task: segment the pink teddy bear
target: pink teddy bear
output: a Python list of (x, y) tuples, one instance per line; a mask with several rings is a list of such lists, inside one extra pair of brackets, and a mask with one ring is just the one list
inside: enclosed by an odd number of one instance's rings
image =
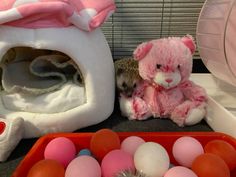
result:
[(140, 44), (134, 52), (134, 57), (139, 63), (139, 73), (144, 81), (136, 90), (131, 98), (123, 97), (120, 98), (120, 107), (122, 114), (132, 120), (143, 120), (149, 118), (150, 116), (164, 118), (169, 118), (175, 122), (178, 126), (191, 125), (198, 123), (203, 119), (206, 113), (206, 109), (207, 95), (204, 89), (189, 80), (190, 75), (192, 71), (192, 57), (196, 47), (192, 36), (188, 35), (182, 38), (176, 37), (172, 37), (154, 40)]

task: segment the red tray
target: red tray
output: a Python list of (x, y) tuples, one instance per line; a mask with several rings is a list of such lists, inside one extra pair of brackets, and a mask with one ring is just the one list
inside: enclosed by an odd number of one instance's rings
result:
[[(117, 134), (119, 135), (121, 142), (125, 138), (133, 135), (138, 136), (142, 138), (146, 141), (151, 141), (156, 142), (164, 146), (168, 153), (172, 164), (177, 164), (172, 155), (171, 151), (173, 144), (178, 137), (187, 136), (191, 136), (199, 140), (203, 146), (208, 142), (215, 139), (218, 139), (226, 141), (231, 144), (236, 148), (236, 139), (232, 138), (232, 137), (222, 133), (212, 132), (170, 132), (166, 133), (158, 132), (121, 132)], [(35, 144), (25, 157), (20, 163), (11, 177), (26, 177), (29, 170), (36, 162), (43, 159), (44, 150), (47, 144), (53, 139), (57, 137), (66, 137), (72, 140), (76, 146), (77, 151), (84, 148), (89, 148), (90, 140), (93, 134), (93, 133), (59, 133), (55, 134), (51, 134), (41, 137)], [(235, 177), (233, 174), (231, 177)]]

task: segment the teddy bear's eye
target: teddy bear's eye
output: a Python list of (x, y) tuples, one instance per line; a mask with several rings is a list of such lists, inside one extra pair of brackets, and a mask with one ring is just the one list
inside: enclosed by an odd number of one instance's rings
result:
[(157, 64), (156, 67), (158, 69), (160, 69), (162, 65), (161, 64)]
[(177, 68), (180, 69), (180, 65), (178, 65)]
[(136, 82), (133, 86), (133, 88), (136, 88), (137, 86)]

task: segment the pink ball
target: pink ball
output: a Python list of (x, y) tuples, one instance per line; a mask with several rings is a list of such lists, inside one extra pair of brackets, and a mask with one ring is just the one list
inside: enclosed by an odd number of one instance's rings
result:
[(102, 172), (102, 176), (105, 177), (113, 177), (120, 172), (126, 170), (130, 170), (134, 172), (135, 170), (133, 159), (132, 155), (122, 150), (113, 150), (106, 154), (106, 155), (103, 159), (101, 164)]
[(101, 169), (99, 163), (93, 157), (89, 156), (80, 156), (71, 161), (71, 162), (68, 166), (65, 173), (65, 177), (101, 177)]
[(204, 150), (201, 144), (197, 139), (190, 137), (185, 136), (176, 140), (172, 148), (172, 152), (175, 159), (180, 165), (191, 168), (192, 163), (196, 157), (204, 153)]
[(59, 162), (64, 165), (65, 168), (75, 157), (76, 155), (76, 148), (74, 144), (70, 139), (63, 137), (59, 137), (50, 141), (47, 145), (44, 152), (44, 158), (46, 159), (50, 159), (55, 160)]
[(126, 152), (127, 152), (133, 156), (135, 152), (139, 146), (145, 143), (145, 141), (141, 138), (137, 136), (132, 136), (128, 137), (122, 141), (121, 145), (121, 149)]
[(191, 170), (185, 167), (179, 166), (175, 166), (177, 167), (174, 167), (168, 170), (164, 176), (165, 177), (197, 177), (197, 175)]

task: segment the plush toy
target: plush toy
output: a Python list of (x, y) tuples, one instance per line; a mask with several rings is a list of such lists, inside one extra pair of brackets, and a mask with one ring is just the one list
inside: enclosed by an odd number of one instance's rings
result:
[(192, 69), (192, 57), (196, 47), (192, 36), (188, 35), (182, 38), (176, 37), (172, 37), (154, 40), (140, 44), (134, 52), (134, 57), (139, 63), (139, 73), (144, 81), (141, 85), (139, 85), (131, 98), (124, 97), (120, 96), (120, 107), (122, 114), (129, 118), (131, 120), (143, 120), (149, 118), (150, 116), (164, 118), (169, 118), (175, 122), (179, 126), (192, 125), (201, 121), (204, 117), (206, 113), (207, 97), (205, 90), (191, 81), (189, 79)]

